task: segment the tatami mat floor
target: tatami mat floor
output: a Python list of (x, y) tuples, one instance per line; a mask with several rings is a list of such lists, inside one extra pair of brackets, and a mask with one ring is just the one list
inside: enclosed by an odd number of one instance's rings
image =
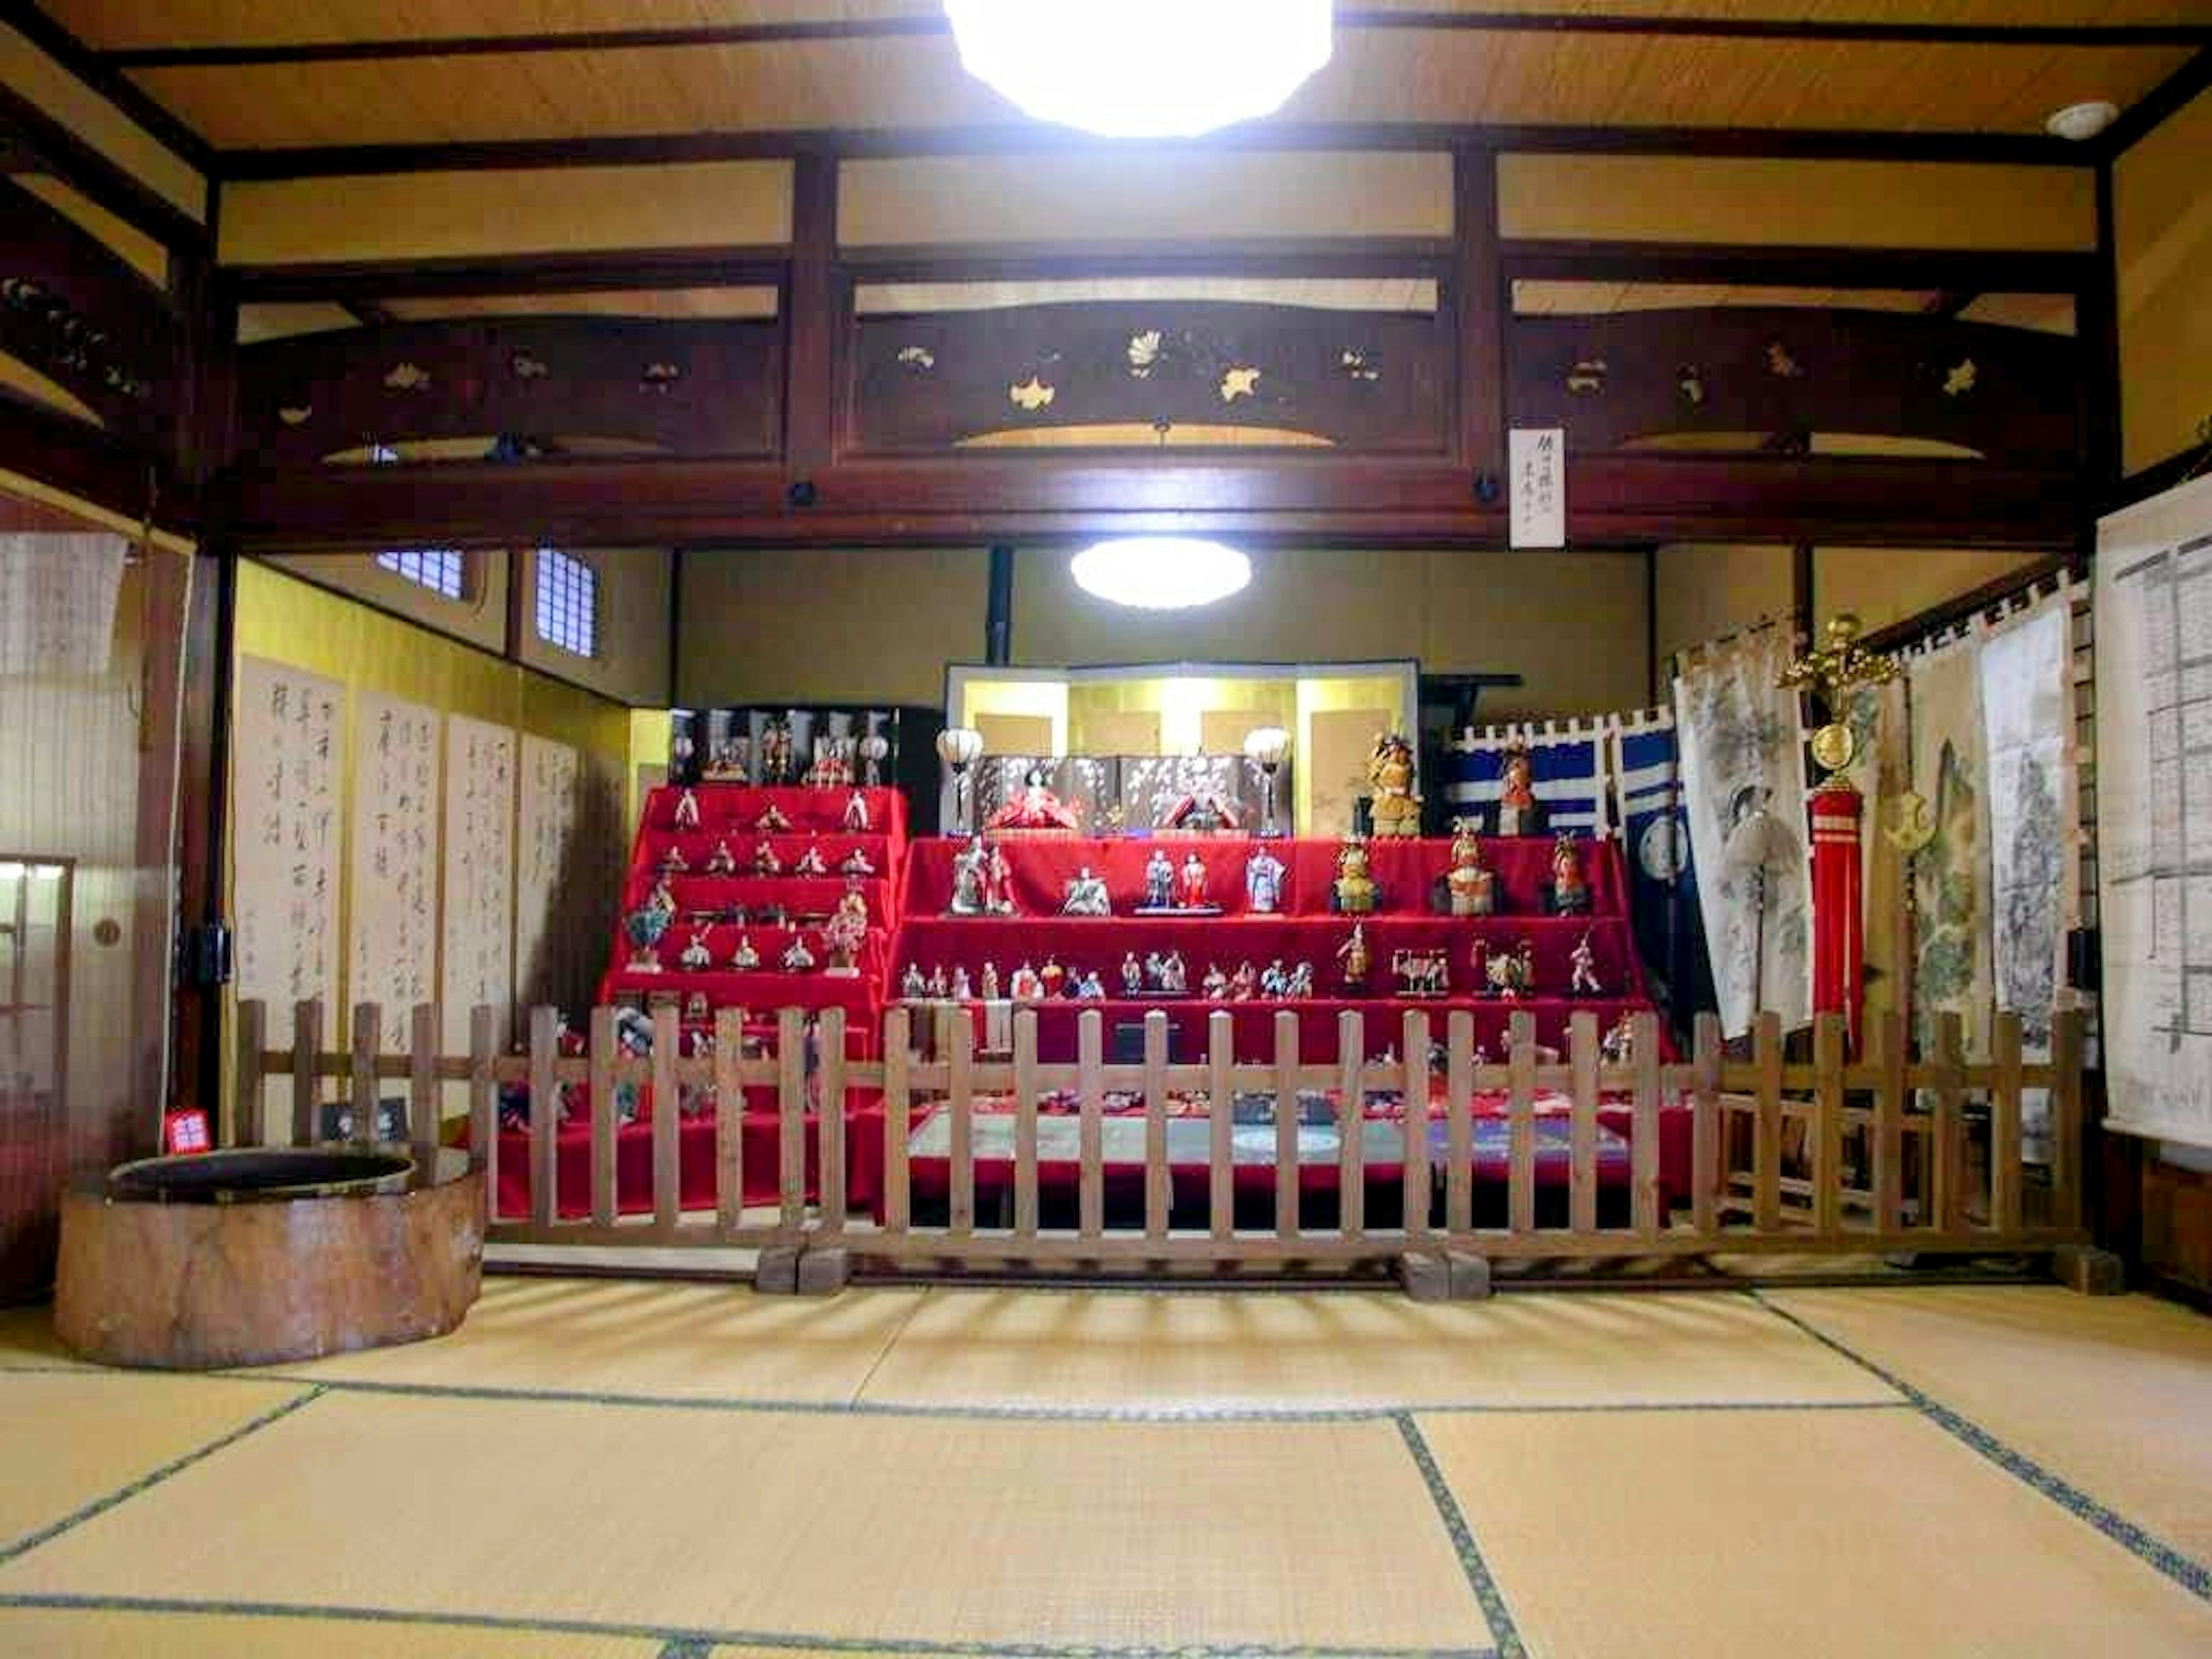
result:
[(2212, 1650), (2212, 1322), (2141, 1297), (2098, 1301), (2039, 1287), (1504, 1297), (1484, 1305), (1418, 1306), (1390, 1294), (855, 1290), (827, 1303), (756, 1297), (742, 1287), (503, 1279), (452, 1339), (267, 1372), (201, 1378), (123, 1375), (76, 1366), (35, 1310), (0, 1314), (0, 1654), (626, 1656), (1306, 1652), (1547, 1656), (2150, 1655)]

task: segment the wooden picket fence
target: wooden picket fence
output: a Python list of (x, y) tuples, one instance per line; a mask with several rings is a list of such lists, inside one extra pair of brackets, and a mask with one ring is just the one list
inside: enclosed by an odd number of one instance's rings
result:
[[(1395, 1064), (1368, 1060), (1358, 1016), (1343, 1015), (1334, 1057), (1303, 1056), (1296, 1014), (1277, 1014), (1270, 1062), (1236, 1060), (1230, 1014), (1212, 1013), (1203, 1060), (1170, 1064), (1167, 1016), (1147, 1015), (1141, 1063), (1106, 1064), (1101, 1014), (1082, 1013), (1074, 1063), (1040, 1062), (1036, 1014), (1016, 1012), (1010, 1057), (978, 1056), (966, 1017), (934, 1021), (929, 1058), (916, 1054), (908, 1010), (884, 1014), (878, 1060), (848, 1060), (842, 1012), (821, 1013), (816, 1075), (808, 1078), (804, 1013), (781, 1010), (772, 1052), (743, 1053), (744, 1015), (722, 1010), (711, 1055), (679, 1060), (674, 1011), (658, 1012), (650, 1058), (620, 1055), (612, 1008), (592, 1011), (587, 1058), (559, 1054), (554, 1010), (532, 1010), (526, 1054), (495, 1053), (492, 1011), (475, 1009), (469, 1056), (438, 1054), (439, 1009), (413, 1009), (408, 1054), (383, 1053), (381, 1010), (356, 1007), (348, 1051), (325, 1050), (321, 1006), (299, 1004), (293, 1046), (270, 1048), (262, 1005), (240, 1006), (234, 1140), (262, 1141), (264, 1080), (290, 1078), (290, 1144), (311, 1142), (329, 1082), (341, 1081), (360, 1135), (372, 1135), (381, 1085), (404, 1078), (418, 1158), (441, 1140), (446, 1085), (467, 1085), (475, 1170), (487, 1186), (489, 1243), (751, 1247), (915, 1262), (988, 1262), (1069, 1272), (1172, 1263), (1339, 1262), (1449, 1251), (1498, 1259), (2043, 1251), (2083, 1242), (2080, 1014), (2058, 1015), (2049, 1060), (2024, 1061), (2018, 1018), (2000, 1016), (1988, 1059), (1967, 1062), (1955, 1018), (1944, 1021), (1929, 1054), (1911, 1056), (1895, 1015), (1875, 1021), (1863, 1058), (1847, 1063), (1840, 1020), (1816, 1022), (1810, 1063), (1788, 1062), (1778, 1016), (1760, 1018), (1748, 1060), (1725, 1059), (1717, 1020), (1701, 1018), (1688, 1060), (1664, 1061), (1653, 1017), (1637, 1018), (1629, 1064), (1602, 1064), (1595, 1018), (1576, 1014), (1564, 1057), (1539, 1048), (1529, 1015), (1515, 1014), (1503, 1063), (1478, 1060), (1471, 1013), (1445, 1017), (1441, 1145), (1420, 1109), (1392, 1122), (1363, 1116), (1368, 1090), (1399, 1088), (1408, 1103), (1431, 1098), (1431, 1015), (1407, 1012)], [(1234, 1111), (1206, 1111), (1206, 1217), (1194, 1227), (1173, 1212), (1170, 1097), (1288, 1099), (1335, 1090), (1334, 1192), (1301, 1194), (1299, 1112), (1273, 1113), (1272, 1225), (1237, 1224)], [(590, 1087), (590, 1217), (556, 1216), (555, 1114), (532, 1110), (526, 1138), (531, 1216), (497, 1219), (499, 1091), (520, 1085), (539, 1103), (574, 1082)], [(687, 1212), (679, 1196), (679, 1091), (690, 1085), (731, 1100), (744, 1087), (774, 1091), (778, 1131), (774, 1203), (748, 1207), (738, 1114), (714, 1114), (715, 1206)], [(1073, 1224), (1041, 1225), (1040, 1097), (1058, 1091), (1075, 1097), (1077, 1164)], [(623, 1215), (617, 1189), (617, 1085), (653, 1086), (651, 1214)], [(977, 1100), (1012, 1096), (1011, 1182), (989, 1215), (977, 1205)], [(1567, 1097), (1565, 1200), (1540, 1218), (1539, 1097)], [(918, 1218), (911, 1146), (933, 1113), (947, 1118), (944, 1215)], [(883, 1137), (880, 1215), (854, 1215), (848, 1201), (848, 1136), (864, 1126)], [(1478, 1164), (1472, 1103), (1478, 1092), (1504, 1095), (1504, 1204)], [(1626, 1197), (1602, 1212), (1601, 1108), (1627, 1113)], [(1659, 1141), (1662, 1112), (1689, 1114), (1689, 1191), (1663, 1204)], [(1141, 1096), (1142, 1164), (1117, 1165), (1105, 1157), (1109, 1095)], [(2023, 1091), (2048, 1091), (2054, 1156), (2031, 1182), (2021, 1157)], [(1368, 1223), (1376, 1137), (1386, 1136), (1400, 1186), (1395, 1221)], [(1109, 1172), (1141, 1176), (1141, 1202), (1109, 1217)], [(881, 1097), (881, 1124), (846, 1103), (855, 1090)], [(809, 1190), (808, 1124), (818, 1138), (818, 1179)]]

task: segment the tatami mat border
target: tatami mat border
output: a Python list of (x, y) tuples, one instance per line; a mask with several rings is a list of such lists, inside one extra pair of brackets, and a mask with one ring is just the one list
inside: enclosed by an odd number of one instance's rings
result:
[(0, 1567), (4, 1567), (30, 1552), (313, 1402), (325, 1393), (321, 1388), (307, 1384), (305, 1391), (283, 1401), (217, 1437), (160, 1466), (137, 1479), (44, 1527), (0, 1547)]
[(1526, 1650), (1516, 1648), (1510, 1656), (1495, 1648), (1422, 1648), (1303, 1646), (1247, 1643), (1114, 1645), (1087, 1644), (951, 1642), (898, 1637), (835, 1638), (791, 1632), (687, 1629), (646, 1624), (270, 1601), (195, 1601), (179, 1598), (46, 1594), (0, 1595), (0, 1609), (7, 1608), (299, 1620), (606, 1637), (661, 1642), (664, 1654), (709, 1654), (721, 1646), (865, 1655), (917, 1656), (921, 1659), (1314, 1659), (1324, 1654), (1345, 1659), (1517, 1659)]
[(1526, 1650), (1504, 1595), (1480, 1553), (1471, 1528), (1411, 1413), (1394, 1413), (1395, 1422), (1437, 1509), (1455, 1553), (1489, 1626), (1499, 1659), (1526, 1659)]
[(2212, 1570), (2112, 1510), (2045, 1467), (1804, 1318), (1753, 1291), (1751, 1296), (1771, 1313), (1849, 1359), (1900, 1394), (1914, 1407), (1951, 1436), (2116, 1542), (2166, 1577), (2203, 1600), (2212, 1601)]

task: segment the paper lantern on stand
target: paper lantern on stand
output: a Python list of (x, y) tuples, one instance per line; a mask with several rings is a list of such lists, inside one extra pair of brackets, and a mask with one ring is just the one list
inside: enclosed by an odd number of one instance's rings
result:
[(983, 751), (984, 741), (981, 732), (967, 727), (947, 727), (938, 734), (935, 744), (938, 755), (952, 774), (955, 793), (953, 834), (970, 835), (974, 830), (972, 800), (968, 786), (968, 772)]

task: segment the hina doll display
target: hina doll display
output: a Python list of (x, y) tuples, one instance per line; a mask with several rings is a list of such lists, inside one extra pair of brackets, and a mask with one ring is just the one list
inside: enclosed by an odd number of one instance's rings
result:
[(702, 927), (693, 930), (679, 957), (679, 965), (687, 972), (703, 972), (713, 966), (713, 957), (708, 943), (708, 929)]
[(1414, 836), (1419, 833), (1420, 798), (1413, 793), (1414, 762), (1411, 744), (1401, 733), (1389, 732), (1378, 736), (1366, 770), (1373, 790), (1370, 811), (1371, 832), (1376, 836)]
[(1079, 821), (1074, 811), (1060, 800), (1046, 784), (1043, 769), (1033, 768), (1026, 775), (1022, 787), (990, 817), (985, 827), (994, 830), (1050, 830), (1073, 832), (1079, 829)]
[(627, 965), (629, 971), (658, 973), (663, 969), (657, 951), (658, 942), (665, 935), (672, 919), (673, 910), (650, 902), (629, 914), (624, 920), (624, 931), (634, 950)]
[(1220, 969), (1218, 963), (1210, 963), (1201, 982), (1201, 996), (1209, 1002), (1219, 1002), (1227, 999), (1230, 987), (1229, 978)]
[(731, 960), (731, 969), (739, 971), (750, 971), (758, 969), (761, 959), (748, 934), (741, 933)]
[(1341, 966), (1342, 982), (1346, 991), (1358, 994), (1365, 991), (1370, 966), (1370, 957), (1364, 931), (1364, 923), (1355, 923), (1352, 932), (1338, 948), (1334, 956)]
[(1176, 909), (1187, 914), (1220, 915), (1220, 907), (1209, 903), (1206, 898), (1207, 872), (1196, 850), (1187, 853), (1178, 875), (1176, 890)]
[(1547, 908), (1555, 915), (1587, 915), (1591, 908), (1591, 896), (1583, 869), (1579, 842), (1571, 832), (1561, 831), (1555, 842), (1551, 860), (1551, 880), (1547, 893)]
[(1248, 911), (1252, 914), (1271, 915), (1279, 913), (1285, 866), (1263, 845), (1249, 858), (1245, 872)]
[(781, 875), (783, 868), (781, 861), (769, 841), (763, 838), (756, 844), (751, 860), (753, 874), (757, 877), (774, 877)]
[(1449, 867), (1443, 879), (1444, 910), (1454, 916), (1482, 916), (1496, 914), (1496, 874), (1484, 866), (1477, 822), (1462, 817), (1455, 820)]
[(818, 843), (811, 840), (793, 868), (793, 876), (816, 878), (826, 877), (829, 873), (828, 866)]
[(1176, 874), (1175, 866), (1164, 849), (1156, 846), (1149, 855), (1145, 866), (1145, 896), (1137, 913), (1140, 915), (1170, 914), (1175, 909)]
[(868, 932), (868, 909), (866, 898), (855, 886), (848, 886), (823, 930), (823, 940), (829, 960), (824, 973), (838, 977), (858, 977), (858, 958)]
[(1529, 752), (1524, 745), (1516, 744), (1504, 750), (1498, 804), (1496, 811), (1496, 833), (1506, 836), (1542, 835), (1547, 829), (1547, 813), (1533, 792), (1533, 768)]
[(1110, 900), (1105, 881), (1093, 873), (1087, 865), (1079, 867), (1078, 873), (1066, 884), (1062, 908), (1062, 915), (1083, 917), (1105, 917), (1110, 915)]
[(734, 875), (737, 870), (737, 862), (726, 838), (719, 838), (703, 868), (707, 873), (719, 875)]
[(865, 793), (855, 788), (850, 793), (842, 814), (842, 825), (846, 831), (854, 833), (867, 833), (872, 828), (871, 815)]
[(811, 973), (816, 966), (816, 958), (807, 948), (803, 935), (795, 934), (780, 957), (780, 965), (783, 971), (790, 973)]
[(699, 828), (701, 820), (700, 805), (695, 792), (688, 787), (681, 791), (673, 814), (673, 827), (679, 830), (695, 830)]
[(787, 817), (777, 805), (770, 802), (756, 818), (754, 828), (764, 834), (787, 832), (792, 827)]
[(1598, 996), (1603, 994), (1595, 970), (1595, 960), (1591, 933), (1586, 929), (1570, 952), (1570, 994), (1576, 996)]
[(1345, 841), (1337, 856), (1337, 872), (1331, 888), (1330, 909), (1342, 914), (1369, 914), (1377, 908), (1382, 891), (1370, 873), (1369, 854), (1365, 843), (1356, 837)]

